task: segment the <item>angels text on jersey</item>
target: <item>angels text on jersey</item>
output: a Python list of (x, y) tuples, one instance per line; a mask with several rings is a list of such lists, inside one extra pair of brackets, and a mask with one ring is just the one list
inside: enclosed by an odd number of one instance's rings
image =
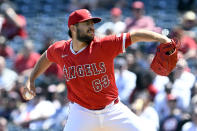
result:
[(107, 75), (105, 74), (106, 72), (106, 68), (104, 62), (99, 62), (98, 64), (94, 63), (81, 65), (75, 65), (67, 67), (64, 64), (63, 70), (65, 79), (67, 80), (65, 81), (68, 81), (72, 79), (76, 79), (77, 77), (79, 78), (91, 76), (95, 75), (104, 74), (100, 79), (96, 79), (92, 81), (92, 85), (94, 89), (95, 92), (99, 92), (100, 91), (104, 88), (108, 87), (110, 83), (110, 82)]

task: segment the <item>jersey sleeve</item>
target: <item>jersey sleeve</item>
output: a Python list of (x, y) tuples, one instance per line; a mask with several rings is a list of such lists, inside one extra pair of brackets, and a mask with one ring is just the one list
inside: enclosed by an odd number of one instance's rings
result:
[(128, 46), (132, 44), (130, 36), (130, 33), (124, 33), (117, 35), (113, 35), (107, 36), (101, 39), (101, 50), (107, 55), (115, 57), (119, 54), (125, 52), (125, 50)]
[(62, 42), (58, 41), (60, 42), (56, 42), (49, 47), (46, 51), (46, 55), (48, 60), (50, 61), (58, 64), (60, 60), (61, 55), (59, 54), (61, 54), (62, 46)]

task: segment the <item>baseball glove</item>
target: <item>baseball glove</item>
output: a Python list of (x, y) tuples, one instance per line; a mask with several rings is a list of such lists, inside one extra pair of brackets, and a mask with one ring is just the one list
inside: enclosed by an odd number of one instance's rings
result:
[(174, 68), (175, 67), (178, 60), (178, 54), (177, 56), (178, 50), (179, 46), (180, 48), (180, 43), (176, 40), (175, 39), (171, 39), (171, 42), (167, 43), (161, 43), (157, 48), (156, 54), (151, 64), (151, 68), (156, 74), (164, 76), (168, 76), (170, 73)]

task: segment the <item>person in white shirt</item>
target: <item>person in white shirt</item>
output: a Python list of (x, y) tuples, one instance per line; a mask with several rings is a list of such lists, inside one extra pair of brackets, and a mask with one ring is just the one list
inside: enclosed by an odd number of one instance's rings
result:
[(192, 117), (192, 121), (189, 121), (185, 123), (182, 127), (182, 131), (197, 131), (197, 106), (194, 106), (192, 110), (191, 117)]
[(118, 34), (123, 33), (124, 29), (125, 31), (126, 24), (121, 20), (122, 18), (122, 12), (120, 8), (112, 8), (110, 14), (111, 12), (111, 20), (113, 21), (106, 22), (99, 27), (96, 31), (96, 35), (101, 36), (101, 37), (104, 36), (112, 34)]
[(159, 129), (159, 117), (157, 112), (154, 108), (151, 101), (151, 96), (148, 91), (149, 90), (145, 90), (140, 92), (139, 93), (134, 99), (135, 99), (133, 103), (130, 106), (131, 110), (134, 111), (135, 114), (139, 116), (142, 120), (149, 124), (149, 126), (152, 126), (152, 129), (157, 130)]
[(5, 57), (0, 56), (0, 89), (6, 89), (4, 90), (9, 91), (14, 87), (16, 80), (17, 82), (18, 76), (18, 74), (14, 71), (6, 67), (6, 62), (4, 58)]
[(169, 116), (170, 112), (170, 109), (168, 105), (168, 101), (167, 97), (169, 93), (170, 95), (172, 88), (172, 83), (170, 82), (166, 84), (164, 88), (165, 88), (164, 90), (157, 94), (154, 100), (154, 107), (158, 113), (160, 121), (162, 121), (165, 117)]
[[(172, 73), (173, 81), (171, 89), (171, 93), (177, 96), (177, 107), (183, 111), (187, 111), (188, 110), (191, 98), (191, 90), (193, 86), (195, 81), (195, 75), (188, 71), (188, 68), (187, 63), (185, 59), (181, 58), (178, 62), (176, 66), (176, 67)], [(165, 87), (165, 83), (170, 81), (168, 77), (166, 77), (158, 76), (154, 84), (156, 85), (157, 89), (160, 89), (155, 99), (155, 107), (156, 109), (159, 113), (160, 118), (162, 118), (168, 114), (168, 110), (166, 104), (166, 97), (165, 88), (163, 90), (163, 86)], [(163, 83), (162, 81), (163, 79)]]
[(125, 58), (116, 58), (115, 61), (115, 78), (117, 87), (119, 92), (119, 96), (122, 102), (128, 105), (129, 101), (129, 98), (132, 92), (136, 85), (136, 78), (137, 80), (136, 74), (135, 74), (132, 72), (128, 70), (128, 67), (127, 62)]
[(178, 62), (174, 71), (174, 79), (172, 93), (176, 95), (178, 98), (178, 102), (177, 100), (178, 107), (184, 111), (186, 111), (188, 110), (191, 98), (191, 90), (195, 82), (195, 75), (188, 71), (188, 66), (186, 60), (184, 58), (180, 58)]

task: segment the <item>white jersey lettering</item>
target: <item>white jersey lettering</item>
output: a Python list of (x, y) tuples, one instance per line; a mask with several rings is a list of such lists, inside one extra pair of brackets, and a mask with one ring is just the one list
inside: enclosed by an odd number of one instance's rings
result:
[(106, 73), (106, 68), (104, 62), (100, 62), (99, 64), (98, 62), (98, 66), (96, 63), (88, 64), (73, 66), (67, 67), (66, 69), (66, 65), (64, 65), (63, 70), (65, 79), (67, 80), (65, 81), (68, 81), (72, 79), (75, 79), (77, 77), (82, 77), (96, 75), (102, 74)]
[(66, 68), (64, 64), (63, 70), (64, 76), (67, 82), (68, 81), (69, 81), (68, 73)]
[(90, 64), (85, 64), (84, 66), (86, 74), (86, 76), (92, 76), (93, 74), (91, 70)]
[(76, 69), (77, 75), (80, 77), (84, 77), (84, 71), (82, 65), (78, 65)]
[(92, 63), (94, 64), (91, 64), (94, 74), (95, 75), (96, 75), (100, 74), (100, 70), (97, 69), (96, 64), (97, 63)]
[(71, 79), (76, 78), (75, 67), (76, 66), (72, 66), (70, 67), (69, 68), (69, 79)]
[(101, 72), (102, 73), (106, 73), (106, 68), (104, 62), (100, 62), (99, 65), (99, 66), (101, 69), (100, 73)]

